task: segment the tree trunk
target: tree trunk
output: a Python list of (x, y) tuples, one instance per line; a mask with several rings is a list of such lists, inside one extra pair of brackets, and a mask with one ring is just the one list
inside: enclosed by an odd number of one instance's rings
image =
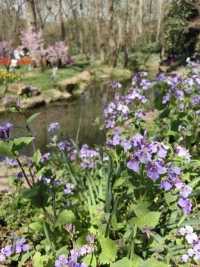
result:
[(163, 0), (158, 0), (157, 4), (158, 6), (158, 12), (156, 13), (158, 13), (157, 17), (158, 15), (157, 30), (156, 36), (156, 40), (158, 43), (160, 36), (161, 27), (163, 16)]
[(35, 27), (33, 28), (37, 29), (37, 14), (36, 10), (35, 1), (33, 0), (26, 0), (27, 10), (27, 17), (26, 15), (28, 27)]
[(60, 25), (61, 35), (61, 39), (63, 42), (66, 38), (66, 33), (64, 21), (63, 14), (63, 9), (62, 0), (59, 0), (59, 17)]
[(144, 34), (143, 33), (143, 24), (144, 8), (144, 3), (143, 1), (145, 0), (139, 0), (138, 9), (139, 7), (138, 13), (139, 17), (138, 24), (138, 30), (140, 35)]

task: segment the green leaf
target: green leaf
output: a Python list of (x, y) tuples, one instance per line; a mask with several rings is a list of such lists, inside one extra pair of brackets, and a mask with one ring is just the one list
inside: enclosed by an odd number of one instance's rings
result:
[(26, 260), (30, 260), (28, 259), (32, 256), (32, 252), (30, 252), (23, 254), (23, 255), (21, 259), (18, 264), (18, 267), (20, 267), (24, 266), (24, 264), (28, 261)]
[(39, 222), (34, 222), (30, 224), (29, 223), (29, 228), (35, 232), (42, 232), (43, 230), (43, 224)]
[(88, 266), (92, 267), (96, 267), (97, 265), (97, 263), (95, 255), (91, 254), (93, 255), (87, 255), (87, 256), (83, 258), (83, 263), (84, 263)]
[[(116, 262), (111, 264), (110, 267), (123, 267), (121, 266), (126, 267), (133, 267), (133, 262), (126, 257), (124, 257), (124, 258)], [(134, 267), (136, 267), (135, 264)]]
[(34, 120), (42, 113), (39, 112), (37, 113), (35, 113), (28, 118), (27, 120), (27, 124), (31, 124), (33, 120)]
[(42, 182), (38, 182), (38, 184), (35, 184), (32, 188), (28, 189), (25, 189), (21, 192), (23, 193), (23, 197), (30, 200), (34, 206), (35, 205), (37, 207), (42, 207), (46, 206), (47, 202), (49, 196), (48, 189), (47, 185), (43, 184)]
[(161, 213), (159, 212), (148, 212), (144, 215), (142, 215), (138, 217), (132, 219), (130, 222), (136, 225), (141, 229), (145, 228), (145, 227), (149, 228), (153, 228), (152, 229), (156, 227), (156, 226), (159, 222), (160, 217)]
[(102, 249), (100, 256), (99, 255), (99, 260), (101, 264), (108, 264), (114, 262), (116, 258), (117, 254), (117, 248), (116, 243), (112, 240), (108, 238), (101, 237), (99, 240), (101, 247), (101, 251)]
[(150, 259), (141, 264), (139, 267), (170, 267), (169, 265), (160, 261), (155, 260), (157, 259), (151, 258), (153, 259)]
[(65, 247), (62, 247), (58, 250), (56, 252), (56, 257), (59, 257), (61, 255), (68, 255), (68, 251), (67, 246), (63, 246)]
[(144, 260), (140, 257), (136, 255), (135, 255), (132, 262), (132, 267), (140, 267), (143, 262), (144, 264)]
[(19, 151), (24, 148), (31, 143), (32, 143), (32, 142), (34, 139), (34, 137), (22, 137), (14, 139), (12, 149), (13, 152)]
[(149, 212), (148, 206), (149, 208), (150, 204), (148, 201), (147, 201), (143, 199), (139, 200), (138, 200), (136, 205), (133, 206), (133, 209), (137, 217), (143, 216), (148, 212)]
[(43, 267), (44, 265), (45, 257), (41, 255), (41, 253), (40, 252), (36, 252), (34, 256), (33, 257), (33, 267)]
[(56, 226), (62, 226), (66, 224), (70, 224), (74, 222), (75, 221), (75, 217), (74, 213), (70, 210), (63, 210), (59, 215), (57, 220), (56, 222)]
[(40, 162), (42, 155), (40, 151), (41, 150), (36, 150), (36, 151), (33, 156), (33, 162), (36, 163), (37, 166)]
[(13, 158), (14, 156), (13, 152), (12, 151), (12, 144), (7, 142), (1, 141), (0, 142), (0, 156), (3, 156)]

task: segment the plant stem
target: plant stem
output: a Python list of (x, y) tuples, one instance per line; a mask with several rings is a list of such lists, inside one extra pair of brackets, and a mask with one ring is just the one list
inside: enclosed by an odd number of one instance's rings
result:
[(23, 167), (23, 166), (18, 157), (17, 156), (16, 160), (20, 168), (27, 183), (30, 188), (32, 187), (32, 185), (29, 180), (27, 175)]

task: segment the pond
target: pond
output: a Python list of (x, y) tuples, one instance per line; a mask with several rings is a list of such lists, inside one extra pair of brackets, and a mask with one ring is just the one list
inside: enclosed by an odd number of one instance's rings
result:
[(9, 112), (0, 115), (0, 123), (10, 121), (14, 126), (13, 133), (13, 137), (27, 136), (29, 134), (26, 129), (25, 118), (30, 116), (35, 113), (39, 112), (40, 113), (34, 120), (31, 125), (31, 129), (33, 133), (37, 147), (44, 151), (48, 143), (50, 138), (47, 130), (48, 126), (51, 122), (59, 122), (61, 126), (61, 139), (72, 138), (70, 139), (77, 140), (81, 144), (86, 143), (90, 145), (103, 143), (105, 136), (105, 132), (99, 128), (103, 121), (103, 110), (105, 106), (114, 96), (114, 89), (112, 89), (110, 80), (102, 83), (96, 82), (91, 83), (86, 91), (79, 97), (69, 102), (59, 102), (43, 107), (27, 111), (24, 115), (17, 113)]

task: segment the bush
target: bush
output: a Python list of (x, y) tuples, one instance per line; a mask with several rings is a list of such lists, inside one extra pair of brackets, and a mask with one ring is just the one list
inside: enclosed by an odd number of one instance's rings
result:
[(172, 1), (169, 10), (166, 15), (163, 24), (162, 44), (165, 52), (165, 57), (171, 56), (175, 56), (182, 57), (183, 60), (194, 53), (195, 46), (197, 39), (198, 33), (189, 28), (191, 20), (199, 16), (198, 10), (194, 7), (193, 1), (180, 0), (176, 1)]

